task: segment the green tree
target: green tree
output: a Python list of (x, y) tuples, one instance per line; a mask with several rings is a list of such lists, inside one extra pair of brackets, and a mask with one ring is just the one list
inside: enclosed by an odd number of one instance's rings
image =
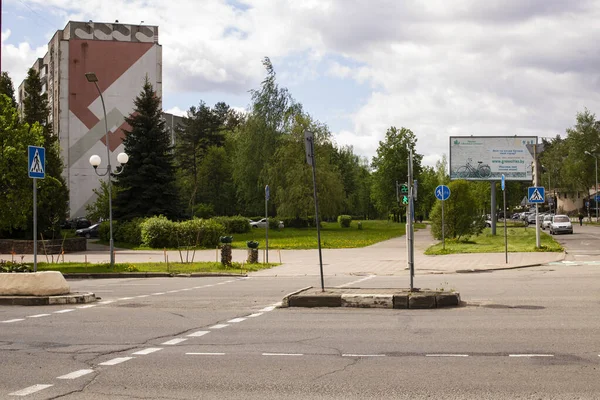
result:
[(441, 184), (438, 179), (439, 177), (433, 167), (425, 166), (417, 178), (418, 184), (418, 188), (417, 199), (415, 203), (416, 216), (421, 216), (424, 218), (428, 218), (430, 212), (437, 200), (434, 194), (436, 187)]
[(387, 130), (385, 141), (380, 141), (377, 151), (377, 155), (373, 158), (372, 165), (374, 170), (372, 180), (372, 197), (378, 211), (383, 214), (394, 213), (397, 221), (401, 213), (405, 211), (405, 207), (399, 207), (396, 196), (396, 181), (402, 183), (407, 182), (409, 149), (413, 151), (413, 176), (419, 176), (421, 172), (421, 164), (422, 156), (416, 153), (415, 148), (417, 140), (416, 136), (410, 129), (404, 128), (398, 129), (392, 126)]
[[(582, 112), (578, 113), (576, 119), (576, 124), (567, 130), (567, 138), (563, 148), (562, 154), (567, 156), (557, 165), (562, 165), (561, 178), (561, 184), (566, 192), (570, 192), (574, 195), (577, 192), (581, 191), (587, 194), (590, 189), (595, 186), (595, 158), (585, 153), (587, 151), (590, 153), (598, 155), (600, 152), (600, 126), (593, 113), (586, 109)], [(559, 159), (560, 153), (554, 156)]]
[(235, 207), (235, 203), (233, 200), (235, 196), (230, 166), (230, 161), (227, 153), (225, 147), (211, 146), (205, 152), (198, 169), (199, 179), (199, 189), (198, 198), (201, 203), (210, 205), (217, 215), (230, 215), (234, 213)]
[(0, 93), (0, 236), (7, 236), (16, 230), (27, 231), (30, 227), (29, 223), (32, 213), (32, 183), (28, 176), (28, 155), (27, 146), (32, 145), (42, 146), (44, 140), (42, 132), (42, 128), (38, 123), (30, 127), (26, 124), (19, 123), (18, 113), (8, 96)]
[[(476, 222), (480, 222), (481, 216), (477, 210), (473, 207), (474, 197), (472, 188), (466, 180), (457, 180), (449, 183), (451, 194), (450, 198), (444, 202), (444, 234), (446, 238), (454, 238), (459, 239), (480, 234), (483, 228), (483, 224)], [(442, 236), (442, 227), (441, 202), (437, 202), (434, 206), (430, 216), (432, 224), (431, 231), (434, 238), (441, 240)]]
[(12, 107), (16, 109), (17, 105), (14, 92), (14, 88), (12, 80), (8, 74), (8, 73), (3, 71), (0, 75), (0, 94), (4, 94), (10, 98)]
[[(92, 203), (85, 206), (86, 212), (86, 218), (92, 221), (107, 220), (109, 219), (108, 185), (107, 181), (101, 180), (100, 183), (100, 188), (96, 189), (93, 189), (93, 192), (96, 196), (96, 200)], [(113, 203), (116, 199), (118, 190), (118, 187), (114, 186), (112, 188), (112, 197)]]
[(166, 128), (160, 105), (160, 99), (156, 95), (147, 77), (142, 90), (134, 101), (134, 111), (125, 119), (132, 129), (126, 132), (124, 141), (125, 151), (129, 156), (129, 161), (115, 182), (118, 191), (115, 203), (115, 217), (128, 220), (138, 217), (147, 217), (157, 215), (163, 215), (169, 218), (174, 218), (178, 216), (178, 199), (175, 178), (174, 158), (170, 142), (170, 136)]

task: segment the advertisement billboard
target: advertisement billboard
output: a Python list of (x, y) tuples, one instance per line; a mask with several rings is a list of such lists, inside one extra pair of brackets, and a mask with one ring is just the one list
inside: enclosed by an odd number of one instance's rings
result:
[(527, 144), (537, 144), (537, 137), (531, 136), (452, 136), (449, 143), (450, 165), (450, 176), (452, 180), (458, 179), (473, 180), (500, 180), (503, 173), (506, 180), (513, 180), (532, 181), (532, 167), (533, 157), (526, 147)]

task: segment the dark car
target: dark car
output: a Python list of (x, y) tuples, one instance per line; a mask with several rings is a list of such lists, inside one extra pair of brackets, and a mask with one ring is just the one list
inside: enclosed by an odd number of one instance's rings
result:
[(61, 224), (61, 228), (64, 229), (82, 229), (90, 227), (92, 225), (91, 223), (87, 218), (83, 217), (77, 217), (70, 219), (66, 220)]
[(99, 233), (99, 228), (100, 224), (95, 224), (84, 229), (80, 229), (76, 230), (75, 234), (78, 236), (88, 238), (97, 238)]

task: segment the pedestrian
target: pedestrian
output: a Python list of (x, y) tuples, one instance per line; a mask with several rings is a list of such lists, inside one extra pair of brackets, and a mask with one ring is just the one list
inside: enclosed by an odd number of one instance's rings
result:
[(582, 224), (584, 217), (582, 213), (579, 213), (578, 217), (580, 225), (581, 227), (582, 225)]

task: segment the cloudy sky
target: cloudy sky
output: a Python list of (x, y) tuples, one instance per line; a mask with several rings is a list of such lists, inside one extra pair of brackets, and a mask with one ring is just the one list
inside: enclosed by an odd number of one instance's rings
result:
[(62, 29), (68, 20), (151, 24), (159, 26), (159, 40), (163, 47), (164, 109), (179, 113), (202, 100), (210, 105), (222, 100), (235, 107), (247, 107), (250, 102), (249, 89), (258, 88), (265, 73), (260, 61), (265, 55), (271, 58), (281, 85), (286, 87), (311, 115), (328, 125), (340, 145), (351, 144), (359, 155), (373, 157), (388, 126), (409, 127), (418, 137), (417, 150), (431, 166), (448, 150), (448, 135), (534, 135), (545, 137), (561, 134), (574, 123), (575, 113), (586, 108), (600, 113), (600, 0), (215, 0), (2, 0), (2, 69), (8, 71), (17, 86), (35, 59), (46, 52), (46, 44), (57, 29)]

